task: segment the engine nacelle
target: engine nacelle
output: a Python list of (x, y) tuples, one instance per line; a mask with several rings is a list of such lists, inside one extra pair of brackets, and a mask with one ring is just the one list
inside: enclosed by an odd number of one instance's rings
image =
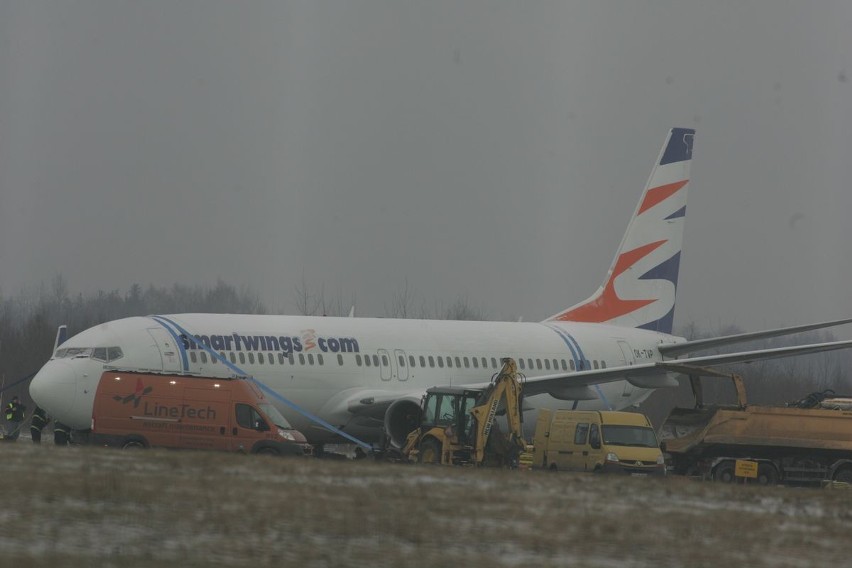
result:
[(397, 448), (401, 448), (404, 444), (409, 433), (416, 429), (420, 425), (421, 419), (421, 407), (417, 402), (405, 399), (401, 399), (394, 402), (387, 408), (384, 418), (384, 430), (387, 438), (393, 447)]

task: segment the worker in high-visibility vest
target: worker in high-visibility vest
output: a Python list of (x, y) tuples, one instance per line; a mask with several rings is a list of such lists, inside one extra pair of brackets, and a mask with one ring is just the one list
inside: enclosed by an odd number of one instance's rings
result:
[(31, 435), (33, 443), (39, 444), (41, 440), (41, 433), (43, 428), (49, 423), (50, 419), (45, 410), (37, 406), (33, 412), (30, 427)]
[(54, 441), (56, 445), (68, 445), (70, 440), (70, 428), (62, 423), (58, 421), (54, 422)]
[(15, 441), (18, 437), (20, 433), (21, 423), (24, 418), (26, 407), (20, 403), (18, 397), (14, 396), (10, 402), (5, 406), (5, 419), (7, 424), (5, 440)]

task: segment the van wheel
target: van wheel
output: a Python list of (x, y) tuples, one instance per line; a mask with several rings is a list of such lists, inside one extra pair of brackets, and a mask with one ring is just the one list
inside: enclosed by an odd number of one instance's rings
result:
[(122, 447), (122, 449), (145, 449), (145, 444), (138, 440), (127, 440)]
[(259, 449), (256, 453), (259, 455), (277, 456), (281, 453), (275, 448), (267, 446)]

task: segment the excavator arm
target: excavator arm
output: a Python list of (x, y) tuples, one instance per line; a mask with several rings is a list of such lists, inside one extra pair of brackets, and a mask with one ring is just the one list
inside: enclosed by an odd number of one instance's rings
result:
[(476, 421), (474, 448), (474, 463), (481, 464), (485, 457), (485, 450), (493, 429), (495, 417), (501, 402), (505, 401), (506, 416), (509, 429), (506, 438), (510, 445), (517, 445), (520, 451), (527, 447), (523, 437), (523, 429), (521, 409), (522, 401), (522, 389), (521, 376), (518, 372), (515, 361), (510, 358), (504, 358), (501, 370), (493, 379), (491, 385), (484, 391), (479, 403), (470, 411)]

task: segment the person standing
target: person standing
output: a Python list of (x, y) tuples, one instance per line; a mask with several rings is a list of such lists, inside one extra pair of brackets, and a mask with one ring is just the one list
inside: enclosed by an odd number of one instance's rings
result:
[(16, 441), (20, 433), (21, 424), (24, 418), (26, 407), (20, 403), (18, 397), (15, 395), (5, 408), (5, 417), (7, 424), (7, 432), (4, 439), (11, 441)]
[(42, 429), (49, 423), (50, 419), (44, 409), (36, 406), (31, 419), (30, 429), (33, 443), (40, 445)]

